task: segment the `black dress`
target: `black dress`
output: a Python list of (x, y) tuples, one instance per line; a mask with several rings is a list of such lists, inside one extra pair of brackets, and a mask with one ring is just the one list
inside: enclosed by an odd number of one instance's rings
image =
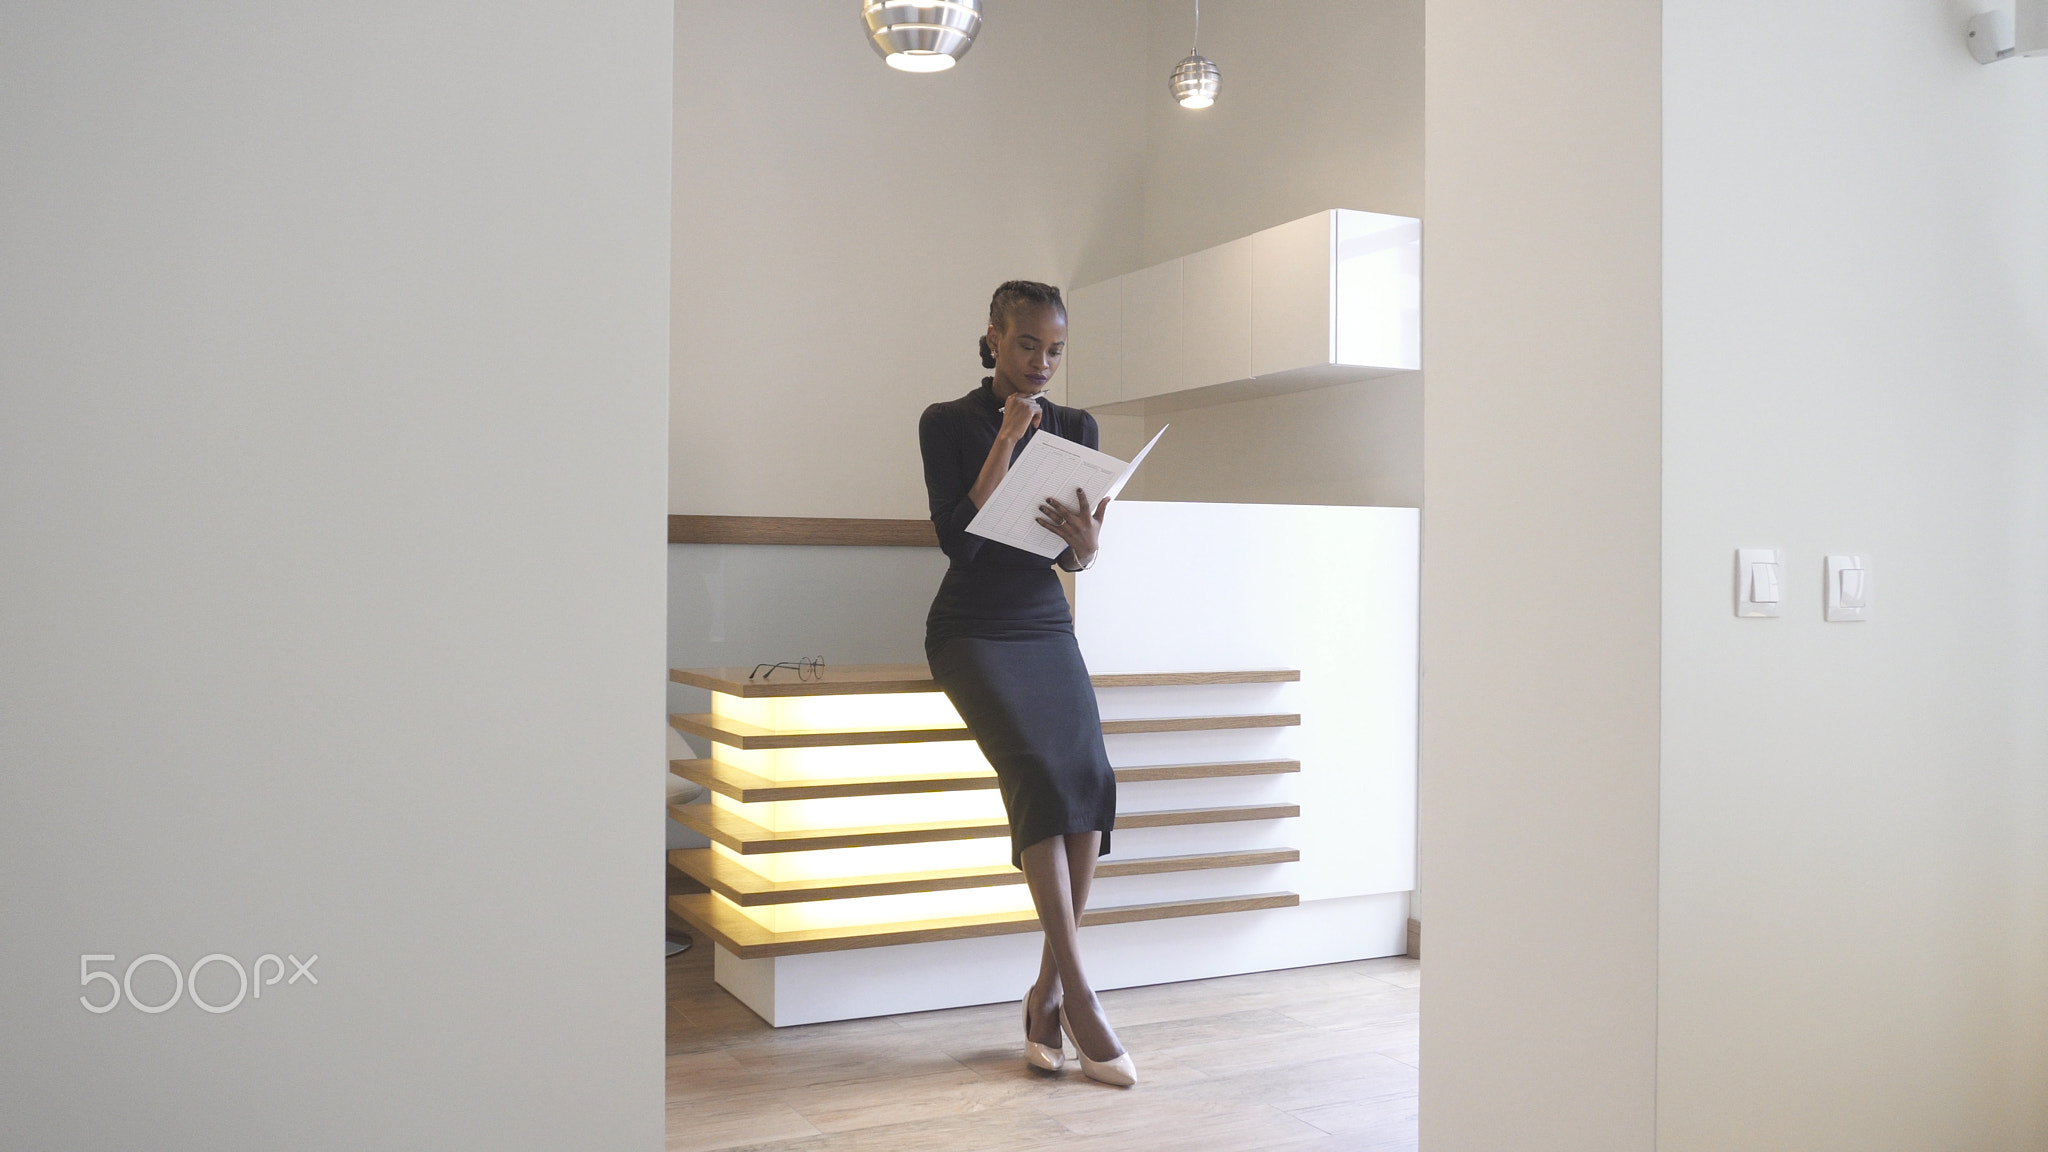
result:
[[(951, 562), (928, 614), (925, 647), (933, 677), (941, 685), (997, 774), (1011, 829), (1013, 865), (1023, 848), (1054, 835), (1099, 831), (1101, 853), (1108, 853), (1115, 812), (1115, 782), (1103, 742), (1095, 695), (1073, 631), (1072, 618), (1059, 580), (1046, 558), (966, 532), (978, 509), (968, 495), (1001, 428), (1003, 405), (986, 377), (980, 388), (957, 400), (930, 405), (921, 416), (919, 431), (930, 509), (940, 543)], [(1050, 433), (1094, 449), (1098, 443), (1097, 423), (1087, 412), (1041, 400), (1041, 423), (1018, 443), (1019, 454), (1034, 435)]]

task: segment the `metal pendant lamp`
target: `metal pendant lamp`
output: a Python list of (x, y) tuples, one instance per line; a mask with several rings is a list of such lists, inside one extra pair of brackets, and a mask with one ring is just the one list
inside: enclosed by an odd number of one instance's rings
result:
[(1170, 78), (1170, 89), (1175, 99), (1185, 108), (1194, 109), (1208, 108), (1213, 104), (1220, 89), (1220, 72), (1215, 64), (1198, 53), (1195, 49), (1199, 39), (1199, 0), (1195, 7), (1195, 35), (1190, 54), (1175, 67)]
[(935, 72), (950, 69), (970, 48), (982, 22), (981, 0), (862, 0), (862, 13), (871, 45), (890, 67), (909, 72)]

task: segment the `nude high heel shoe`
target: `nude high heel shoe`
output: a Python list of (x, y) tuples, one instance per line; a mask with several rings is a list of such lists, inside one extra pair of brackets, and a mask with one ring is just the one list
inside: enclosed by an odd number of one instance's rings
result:
[(1061, 1071), (1064, 1065), (1064, 1037), (1060, 1045), (1050, 1046), (1039, 1043), (1031, 1039), (1029, 1031), (1029, 1002), (1032, 992), (1028, 988), (1024, 998), (1024, 1022), (1026, 1045), (1026, 1059), (1032, 1066), (1051, 1072)]
[[(1076, 1038), (1075, 1047), (1084, 1075), (1099, 1082), (1115, 1086), (1126, 1087), (1134, 1085), (1136, 1081), (1135, 1065), (1127, 1050), (1110, 1061), (1098, 1062), (1088, 1057)], [(1063, 1001), (1059, 1011), (1063, 1029), (1069, 1038), (1076, 1035), (1068, 1022)]]

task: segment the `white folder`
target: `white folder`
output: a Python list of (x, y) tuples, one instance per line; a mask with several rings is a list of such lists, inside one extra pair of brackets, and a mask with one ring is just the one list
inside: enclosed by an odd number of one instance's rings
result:
[(1049, 558), (1057, 557), (1068, 545), (1056, 534), (1037, 523), (1040, 507), (1049, 497), (1071, 506), (1078, 488), (1084, 494), (1083, 509), (1091, 515), (1099, 500), (1116, 498), (1165, 430), (1164, 425), (1130, 462), (1044, 432), (1034, 435), (1009, 469), (1002, 482), (966, 528), (968, 532)]

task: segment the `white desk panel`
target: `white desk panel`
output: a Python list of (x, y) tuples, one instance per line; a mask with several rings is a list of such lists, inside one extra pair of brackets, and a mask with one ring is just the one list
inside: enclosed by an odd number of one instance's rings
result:
[[(1303, 767), (1291, 790), (1303, 808), (1301, 818), (1283, 822), (1282, 839), (1303, 851), (1291, 879), (1304, 901), (1407, 891), (1414, 887), (1415, 841), (1419, 511), (1404, 508), (1178, 503), (1119, 500), (1107, 514), (1100, 560), (1077, 580), (1076, 633), (1091, 671), (1216, 670), (1280, 667), (1300, 669), (1300, 683), (1260, 690), (1273, 711), (1299, 711), (1302, 726), (1243, 736), (1291, 750)], [(1218, 692), (1213, 705), (1190, 711), (1229, 712), (1252, 700)], [(1195, 755), (1201, 733), (1176, 736), (1174, 755)], [(1148, 763), (1133, 747), (1111, 749), (1116, 763)], [(1238, 755), (1243, 743), (1224, 753), (1221, 743), (1206, 744), (1218, 760)]]

